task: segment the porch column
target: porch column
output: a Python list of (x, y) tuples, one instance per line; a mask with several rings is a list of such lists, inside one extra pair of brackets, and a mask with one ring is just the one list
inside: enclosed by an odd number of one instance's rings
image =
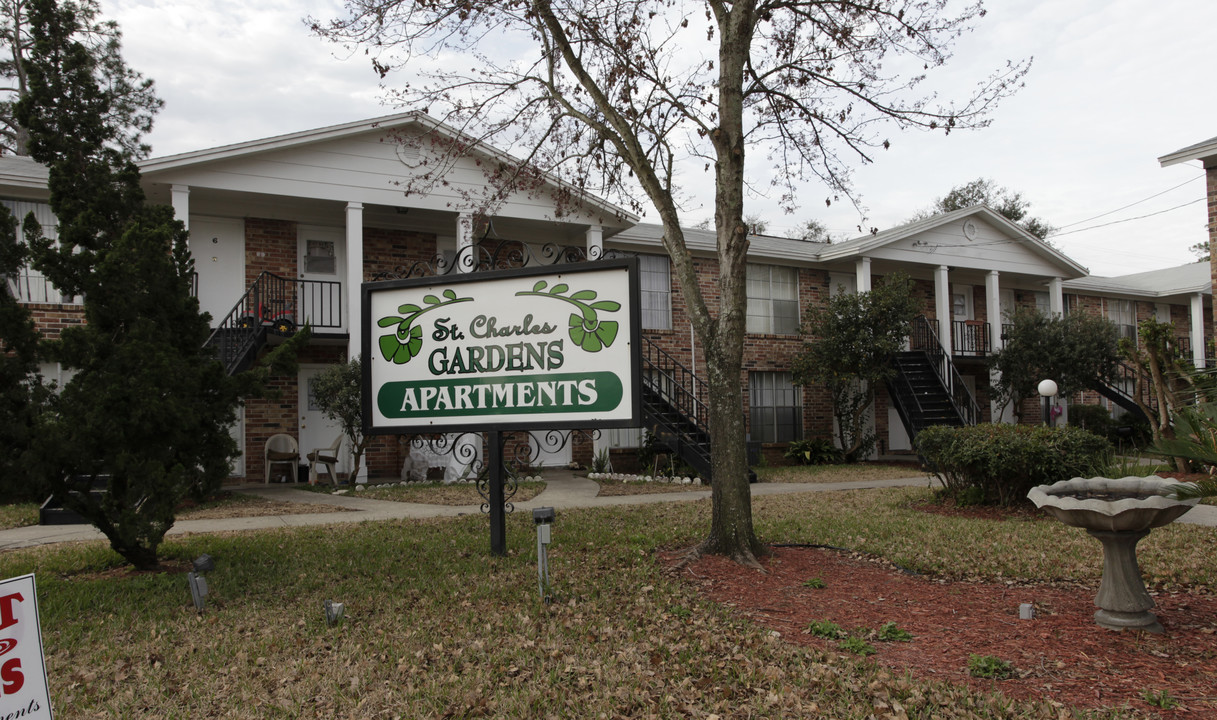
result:
[(999, 272), (991, 269), (986, 276), (986, 313), (990, 328), (990, 347), (994, 353), (1004, 348), (1004, 342), (1002, 335), (1002, 329), (1003, 319), (1001, 315), (1000, 295)]
[(602, 258), (604, 253), (603, 242), (603, 230), (601, 225), (591, 225), (586, 232), (586, 252), (588, 260), (597, 260)]
[(859, 293), (868, 292), (872, 290), (871, 273), (871, 259), (867, 257), (861, 257), (856, 260), (856, 291)]
[(1050, 313), (1060, 318), (1064, 314), (1063, 291), (1063, 279), (1059, 277), (1055, 277), (1050, 280), (1048, 284)]
[(1205, 367), (1204, 306), (1204, 293), (1196, 293), (1191, 296), (1190, 303), (1190, 340), (1192, 347), (1193, 364), (1198, 370)]
[(190, 190), (189, 186), (175, 184), (171, 186), (171, 204), (173, 208), (176, 219), (182, 221), (188, 231), (190, 227), (189, 222), (189, 198)]
[(936, 314), (939, 324), (939, 334), (940, 342), (948, 358), (953, 357), (952, 336), (952, 306), (949, 281), (949, 267), (940, 264), (935, 271), (935, 290)]
[(473, 248), (473, 219), (472, 214), (465, 212), (460, 212), (457, 217), (456, 236), (457, 253), (456, 258), (458, 272), (465, 273), (472, 272), (477, 266)]
[(364, 268), (363, 247), (363, 204), (356, 202), (348, 202), (346, 208), (346, 233), (347, 263), (345, 285), (343, 292), (343, 300), (349, 336), (348, 347), (348, 358), (359, 358), (362, 352), (361, 299), (360, 294)]

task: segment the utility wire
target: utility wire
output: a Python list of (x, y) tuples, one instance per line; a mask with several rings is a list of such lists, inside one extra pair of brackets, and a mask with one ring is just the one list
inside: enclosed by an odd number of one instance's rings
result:
[(1076, 233), (1100, 228), (1122, 223), (1146, 218), (1158, 215), (1185, 207), (1205, 200), (1207, 198), (1202, 197), (1174, 207), (1143, 215), (1109, 222), (1063, 233), (1051, 234), (1050, 239), (1055, 240), (1060, 237)]
[(1064, 225), (1056, 229), (1063, 229), (1098, 219), (1134, 206), (1172, 191), (1206, 176), (1203, 174), (1194, 177), (1178, 185), (1150, 196), (1121, 207), (1084, 220)]

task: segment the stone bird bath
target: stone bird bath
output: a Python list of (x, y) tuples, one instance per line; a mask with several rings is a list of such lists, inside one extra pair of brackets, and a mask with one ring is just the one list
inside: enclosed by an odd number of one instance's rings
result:
[(1169, 524), (1195, 506), (1199, 499), (1177, 500), (1165, 495), (1176, 480), (1150, 476), (1142, 477), (1073, 479), (1035, 487), (1027, 494), (1030, 500), (1065, 524), (1082, 528), (1102, 543), (1104, 554), (1104, 568), (1101, 584), (1094, 603), (1099, 609), (1095, 614), (1095, 623), (1112, 630), (1136, 629), (1160, 634), (1164, 630), (1154, 614), (1148, 611), (1156, 605), (1146, 590), (1136, 557), (1136, 545), (1151, 529)]

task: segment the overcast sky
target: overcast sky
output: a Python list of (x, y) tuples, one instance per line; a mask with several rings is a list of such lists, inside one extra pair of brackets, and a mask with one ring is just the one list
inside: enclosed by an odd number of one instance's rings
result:
[[(1056, 245), (1096, 275), (1119, 275), (1187, 263), (1195, 258), (1187, 248), (1206, 239), (1203, 172), (1197, 163), (1161, 169), (1157, 157), (1217, 135), (1217, 57), (1211, 31), (1217, 24), (1217, 1), (1195, 0), (989, 0), (987, 18), (957, 45), (953, 62), (941, 83), (964, 92), (1008, 60), (1035, 56), (1025, 88), (998, 108), (988, 129), (950, 134), (891, 133), (892, 147), (853, 176), (866, 210), (866, 225), (883, 229), (900, 223), (956, 185), (984, 176), (1021, 193), (1032, 203), (1030, 212), (1060, 229)], [(154, 155), (174, 154), (401, 111), (382, 104), (379, 82), (365, 56), (345, 57), (341, 50), (309, 35), (303, 16), (332, 17), (341, 11), (341, 3), (325, 0), (102, 0), (103, 12), (121, 23), (127, 62), (154, 80), (166, 105), (150, 138)], [(771, 233), (779, 234), (814, 216), (836, 235), (855, 236), (863, 218), (847, 203), (824, 209), (824, 190), (809, 184), (807, 214), (778, 211), (776, 198), (750, 197), (747, 213), (765, 216)], [(688, 225), (711, 215), (708, 196), (704, 206), (688, 208)]]

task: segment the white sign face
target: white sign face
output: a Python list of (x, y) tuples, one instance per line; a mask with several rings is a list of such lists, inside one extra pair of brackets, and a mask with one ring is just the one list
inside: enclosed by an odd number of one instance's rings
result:
[(53, 717), (46, 674), (34, 576), (30, 574), (0, 581), (0, 718), (15, 717), (36, 719)]
[(425, 432), (480, 428), (519, 429), (627, 426), (638, 423), (637, 385), (639, 338), (636, 259), (569, 265), (541, 270), (516, 270), (364, 285), (364, 425), (369, 432)]

